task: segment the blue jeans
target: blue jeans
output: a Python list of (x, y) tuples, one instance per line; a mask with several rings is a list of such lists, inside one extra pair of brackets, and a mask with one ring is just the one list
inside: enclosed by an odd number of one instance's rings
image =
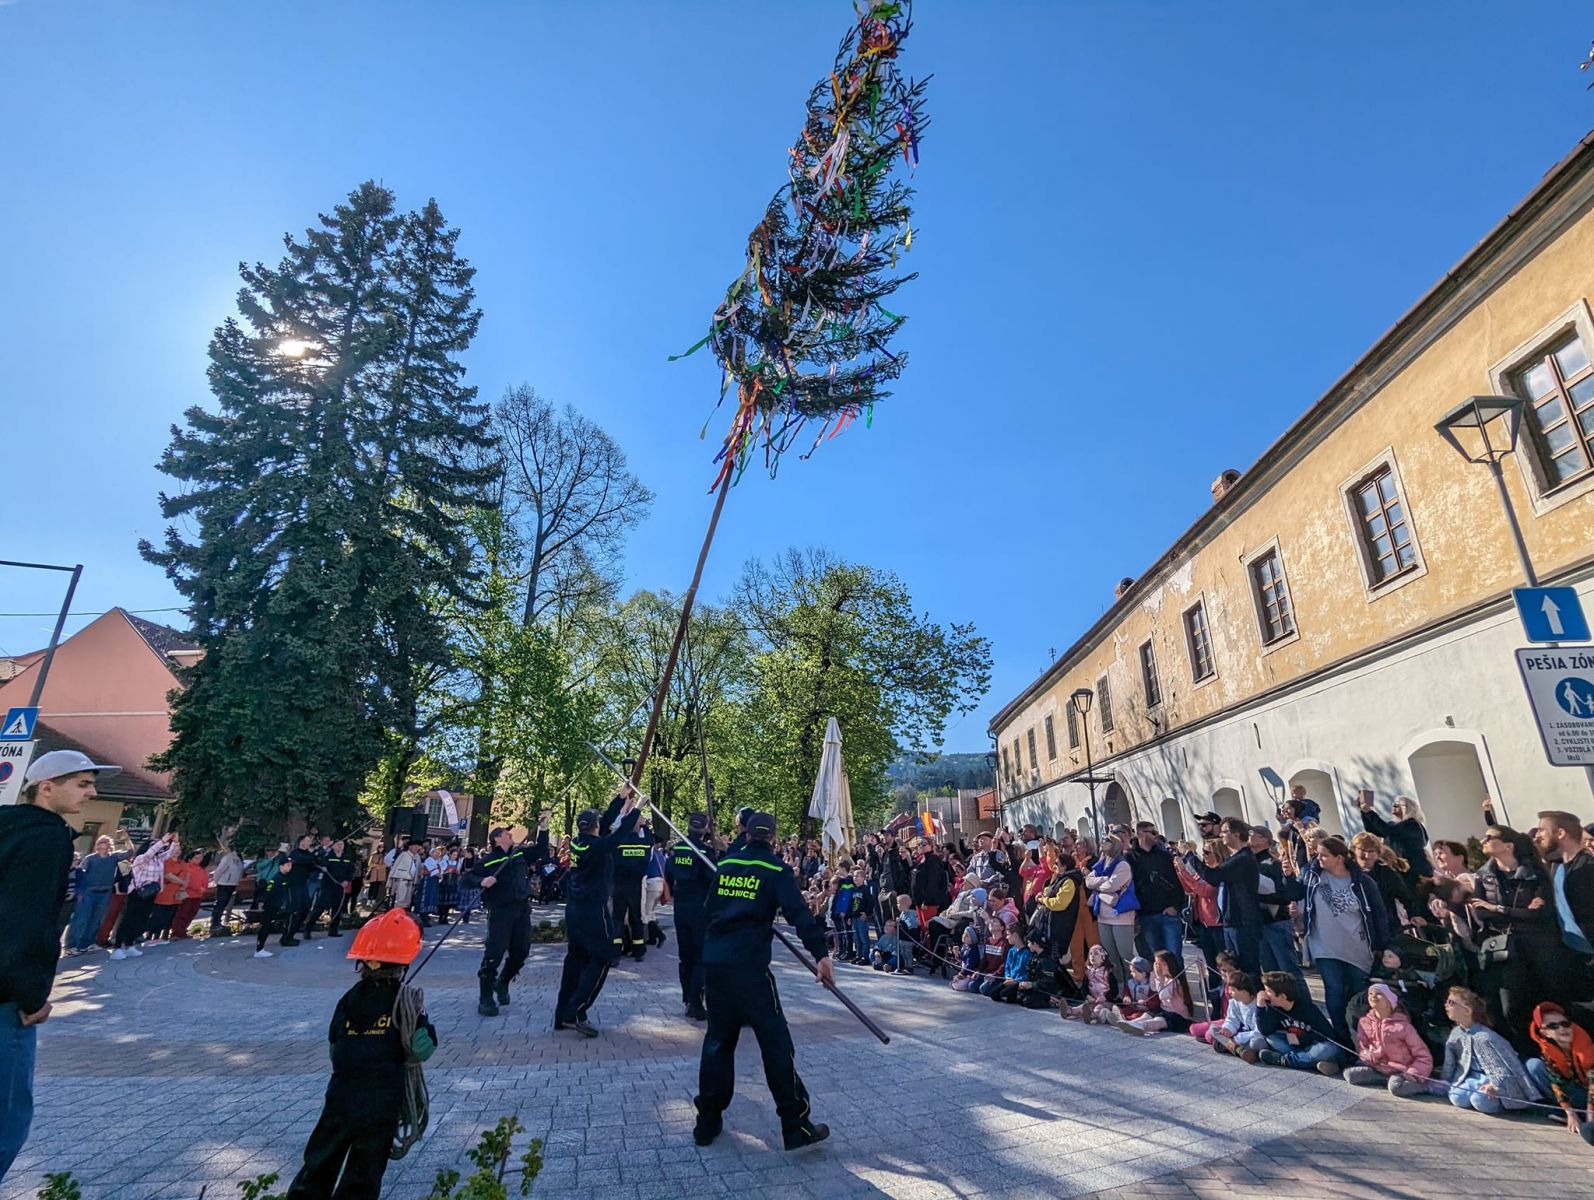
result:
[[(1524, 1065), (1527, 1074), (1537, 1087), (1542, 1098), (1552, 1104), (1556, 1102), (1549, 1071), (1543, 1060), (1536, 1057), (1525, 1060)], [(1580, 1113), (1586, 1111), (1588, 1103), (1588, 1088), (1572, 1082), (1565, 1087), (1571, 1103)]]
[(109, 906), (110, 892), (86, 892), (78, 897), (72, 916), (67, 944), (69, 949), (87, 949), (95, 944), (95, 936)]
[(1315, 963), (1324, 982), (1324, 1009), (1337, 1039), (1348, 1046), (1353, 1045), (1346, 1021), (1346, 1008), (1353, 996), (1368, 986), (1369, 974), (1353, 964), (1333, 958), (1318, 958)]
[(1183, 921), (1180, 916), (1157, 913), (1150, 914), (1142, 912), (1139, 918), (1140, 928), (1147, 946), (1153, 955), (1160, 950), (1172, 954), (1182, 970), (1184, 964), (1183, 955)]
[(1284, 1034), (1272, 1034), (1267, 1037), (1268, 1048), (1282, 1055), (1286, 1066), (1302, 1070), (1313, 1070), (1318, 1062), (1339, 1060), (1341, 1056), (1339, 1049), (1331, 1042), (1321, 1040), (1302, 1047), (1292, 1047)]
[(859, 914), (854, 916), (852, 921), (854, 940), (853, 952), (857, 957), (867, 960), (870, 954), (869, 919), (866, 915)]
[(1488, 1115), (1499, 1115), (1503, 1110), (1503, 1105), (1499, 1098), (1484, 1095), (1478, 1089), (1488, 1082), (1482, 1072), (1474, 1071), (1448, 1090), (1448, 1098), (1454, 1106), (1464, 1109), (1469, 1108)]
[(33, 1115), (33, 1080), (36, 1051), (37, 1027), (22, 1028), (18, 1006), (14, 1003), (0, 1004), (0, 1181), (4, 1178), (27, 1139)]
[(1260, 937), (1259, 930), (1252, 928), (1225, 927), (1223, 931), (1225, 947), (1229, 954), (1234, 957), (1244, 971), (1251, 974), (1260, 974)]
[(1261, 948), (1261, 963), (1263, 971), (1278, 971), (1291, 974), (1301, 983), (1303, 994), (1306, 990), (1306, 979), (1300, 963), (1293, 938), (1292, 923), (1288, 920), (1265, 923), (1262, 927)]

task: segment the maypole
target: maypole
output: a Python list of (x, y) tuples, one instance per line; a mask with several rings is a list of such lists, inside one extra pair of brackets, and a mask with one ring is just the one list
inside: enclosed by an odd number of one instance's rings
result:
[(789, 153), (788, 182), (778, 190), (749, 236), (744, 268), (730, 285), (703, 338), (671, 362), (709, 346), (724, 372), (718, 408), (734, 388), (737, 406), (714, 460), (719, 469), (711, 488), (716, 498), (631, 779), (640, 785), (726, 497), (758, 450), (773, 478), (783, 455), (819, 424), (803, 460), (861, 417), (870, 426), (875, 403), (890, 394), (883, 386), (899, 376), (908, 357), (888, 347), (905, 320), (883, 303), (914, 274), (895, 275), (899, 259), (912, 245), (910, 177), (917, 165), (920, 140), (928, 124), (921, 108), (925, 84), (902, 76), (897, 60), (912, 23), (910, 2), (862, 6), (838, 49), (833, 70), (809, 94), (803, 127)]

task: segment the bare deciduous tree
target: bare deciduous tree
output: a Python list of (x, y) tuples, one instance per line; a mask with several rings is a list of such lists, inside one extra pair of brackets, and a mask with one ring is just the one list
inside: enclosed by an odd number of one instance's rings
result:
[(645, 516), (654, 497), (628, 469), (625, 453), (607, 432), (569, 405), (558, 411), (526, 384), (510, 388), (495, 409), (495, 426), (503, 448), (509, 512), (519, 527), (527, 553), (524, 626), (549, 618), (560, 624), (582, 603), (613, 597), (614, 566), (624, 534)]

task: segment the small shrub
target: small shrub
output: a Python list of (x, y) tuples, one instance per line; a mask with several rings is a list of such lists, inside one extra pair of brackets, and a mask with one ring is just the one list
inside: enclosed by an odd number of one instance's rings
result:
[(477, 1169), (469, 1176), (462, 1178), (458, 1171), (447, 1169), (438, 1171), (432, 1190), (424, 1200), (508, 1200), (508, 1190), (504, 1182), (506, 1175), (520, 1174), (519, 1195), (528, 1196), (543, 1165), (541, 1139), (533, 1139), (517, 1160), (520, 1166), (509, 1168), (515, 1135), (525, 1130), (517, 1118), (508, 1116), (500, 1119), (495, 1128), (483, 1132), (477, 1147), (466, 1154)]
[(81, 1190), (70, 1171), (66, 1172), (45, 1174), (44, 1184), (37, 1194), (38, 1200), (81, 1200)]

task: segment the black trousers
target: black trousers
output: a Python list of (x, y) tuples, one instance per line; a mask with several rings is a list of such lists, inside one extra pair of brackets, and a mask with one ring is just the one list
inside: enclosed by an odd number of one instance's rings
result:
[[(500, 905), (487, 910), (487, 931), (482, 962), (478, 972), (479, 978), (506, 985), (515, 978), (527, 960), (531, 942), (531, 926), (529, 910), (525, 902)], [(504, 963), (499, 974), (500, 961)]]
[(305, 926), (307, 931), (312, 930), (323, 914), (330, 913), (328, 928), (329, 935), (338, 932), (343, 913), (346, 898), (339, 884), (330, 884), (317, 887)]
[(287, 917), (287, 926), (283, 940), (296, 937), (305, 924), (310, 908), (310, 896), (307, 888), (290, 886), (285, 892), (284, 903), (284, 910)]
[(146, 899), (140, 896), (135, 888), (127, 892), (122, 913), (114, 937), (114, 948), (124, 948), (137, 945), (149, 925), (154, 905), (153, 897)]
[(225, 917), (232, 904), (236, 890), (236, 885), (217, 885), (215, 900), (212, 908), (210, 928), (213, 933), (222, 928), (225, 922)]
[(696, 904), (694, 912), (677, 900), (674, 926), (676, 935), (679, 960), (678, 970), (683, 1004), (702, 1003), (705, 985), (702, 958), (705, 919), (701, 903)]
[(645, 948), (645, 931), (641, 913), (642, 877), (634, 879), (616, 879), (612, 885), (613, 913), (617, 933), (622, 940), (622, 953), (628, 954)]
[(383, 1175), (389, 1159), (398, 1123), (397, 1114), (380, 1114), (348, 1109), (329, 1099), (304, 1151), (304, 1163), (287, 1192), (287, 1200), (379, 1200)]
[(768, 967), (746, 967), (712, 964), (704, 966), (708, 1020), (700, 1064), (699, 1093), (694, 1102), (702, 1117), (717, 1117), (730, 1105), (734, 1088), (734, 1055), (742, 1028), (752, 1029), (761, 1051), (767, 1084), (775, 1100), (784, 1133), (789, 1132), (807, 1122), (810, 1109), (808, 1095), (795, 1067), (793, 1042), (780, 1005), (774, 977)]
[(568, 1024), (585, 1016), (601, 991), (610, 967), (618, 955), (618, 939), (612, 935), (607, 905), (585, 906), (568, 905), (566, 912), (567, 947), (555, 1013), (555, 1024)]

